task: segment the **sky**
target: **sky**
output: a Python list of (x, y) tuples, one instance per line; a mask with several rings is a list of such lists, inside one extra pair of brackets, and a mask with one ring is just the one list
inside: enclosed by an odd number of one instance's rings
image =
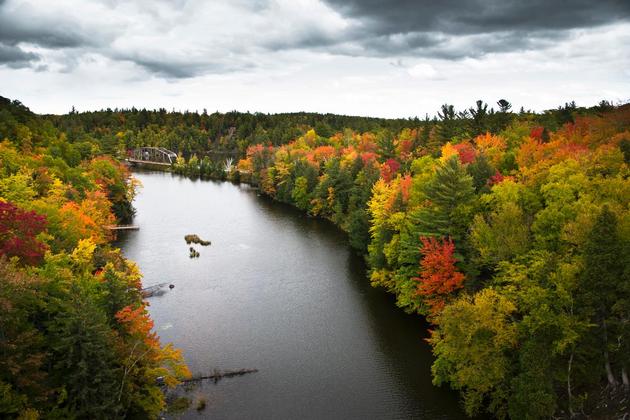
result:
[(0, 95), (19, 100), (38, 113), (67, 113), (73, 105), (78, 111), (125, 107), (220, 111), (283, 112), (307, 111), (383, 117), (433, 116), (442, 103), (454, 104), (459, 111), (481, 99), (493, 106), (500, 99), (507, 99), (515, 107), (543, 111), (573, 100), (586, 107), (605, 99), (614, 103), (630, 101), (630, 0), (223, 0), (88, 0), (0, 0)]

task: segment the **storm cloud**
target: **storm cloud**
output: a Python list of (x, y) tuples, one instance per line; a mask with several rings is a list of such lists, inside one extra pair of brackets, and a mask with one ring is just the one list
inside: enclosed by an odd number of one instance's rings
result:
[(451, 35), (472, 34), (512, 31), (531, 32), (591, 27), (626, 20), (630, 17), (630, 2), (623, 0), (570, 0), (564, 1), (532, 0), (528, 1), (516, 0), (443, 0), (439, 1), (425, 0), (392, 0), (388, 1), (370, 0), (325, 0), (325, 2), (345, 16), (362, 22), (367, 31), (377, 35), (388, 35), (396, 33), (425, 32), (438, 32)]
[(481, 56), (485, 54), (539, 49), (572, 36), (574, 30), (589, 28), (630, 21), (630, 2), (622, 0), (605, 0), (601, 1), (575, 0), (558, 2), (542, 0), (527, 1), (513, 0), (473, 0), (469, 1), (449, 0), (438, 1), (424, 0), (396, 0), (390, 1), (368, 0), (324, 0), (327, 4), (353, 23), (353, 30), (346, 35), (345, 47), (335, 50), (339, 52), (379, 56), (392, 56), (396, 55), (453, 59)]
[[(194, 84), (196, 90), (203, 91), (202, 81), (220, 81), (222, 88), (232, 83), (242, 89), (245, 103), (250, 103), (250, 88), (275, 85), (264, 93), (280, 103), (304, 96), (306, 91), (321, 92), (322, 85), (340, 95), (336, 103), (352, 102), (361, 97), (361, 107), (370, 106), (391, 96), (402, 95), (405, 103), (412, 103), (415, 97), (406, 95), (406, 89), (418, 88), (426, 92), (439, 87), (437, 83), (467, 80), (467, 73), (513, 70), (504, 63), (527, 68), (532, 82), (551, 83), (562, 73), (586, 66), (603, 82), (615, 85), (606, 91), (617, 96), (627, 72), (627, 46), (630, 41), (630, 2), (626, 0), (568, 1), (461, 0), (235, 0), (227, 2), (196, 0), (57, 0), (53, 2), (30, 0), (0, 0), (0, 74), (0, 88), (13, 88), (9, 81), (27, 77), (47, 83), (63, 79), (69, 89), (82, 80), (89, 80), (95, 88), (107, 80), (118, 87), (164, 82), (171, 98), (186, 96), (177, 88)], [(585, 89), (576, 81), (575, 89)], [(369, 90), (371, 95), (357, 94)]]
[[(64, 59), (66, 63), (57, 62), (57, 67), (67, 69), (87, 54), (98, 54), (111, 60), (130, 62), (158, 77), (185, 78), (206, 74), (220, 74), (264, 66), (264, 54), (297, 50), (353, 57), (411, 57), (450, 60), (480, 57), (486, 54), (540, 49), (571, 36), (573, 30), (629, 21), (630, 1), (595, 1), (574, 0), (561, 2), (477, 0), (464, 2), (458, 1), (398, 0), (385, 2), (377, 0), (241, 0), (222, 4), (191, 0), (170, 0), (124, 2), (115, 0), (88, 2), (66, 0), (47, 4), (45, 8), (29, 1), (7, 0), (0, 3), (0, 42), (2, 46), (2, 63), (13, 66), (23, 66)], [(65, 50), (65, 54), (47, 55), (45, 51)]]
[[(13, 2), (9, 0), (2, 0), (0, 4), (0, 47), (3, 51), (0, 63), (5, 63), (10, 66), (31, 67), (42, 68), (41, 60), (45, 52), (76, 50), (76, 54), (63, 54), (67, 62), (61, 63), (60, 68), (66, 68), (80, 55), (89, 49), (98, 48), (113, 40), (114, 32), (106, 36), (101, 25), (90, 25), (81, 19), (79, 9), (71, 13), (65, 13), (35, 4), (24, 2)], [(39, 50), (33, 53), (32, 49)]]
[(33, 61), (36, 61), (40, 58), (36, 54), (24, 51), (18, 47), (11, 45), (7, 45), (0, 42), (0, 65), (6, 65), (12, 68), (18, 68), (30, 66)]

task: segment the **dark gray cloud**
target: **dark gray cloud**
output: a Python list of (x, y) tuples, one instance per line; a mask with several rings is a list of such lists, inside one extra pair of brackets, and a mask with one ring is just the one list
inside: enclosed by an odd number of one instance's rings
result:
[(17, 68), (30, 67), (35, 61), (39, 60), (39, 56), (33, 53), (24, 51), (19, 47), (5, 44), (0, 42), (0, 65), (6, 65), (12, 68)]
[(233, 0), (229, 2), (208, 2), (204, 0), (79, 0), (48, 3), (45, 8), (35, 0), (0, 0), (0, 65), (69, 72), (97, 56), (107, 63), (131, 63), (160, 78), (177, 79), (274, 66), (276, 57), (291, 64), (296, 51), (350, 57), (378, 57), (390, 60), (431, 58), (452, 61), (469, 57), (478, 58), (490, 53), (503, 53), (543, 49), (570, 40), (576, 28), (589, 28), (630, 20), (630, 0), (318, 0)]
[(261, 43), (261, 47), (271, 51), (279, 51), (295, 49), (320, 49), (323, 47), (335, 46), (342, 38), (338, 38), (330, 34), (326, 33), (319, 28), (307, 28), (295, 33), (290, 37), (284, 37), (267, 40)]
[(128, 57), (127, 60), (147, 70), (151, 73), (169, 78), (186, 78), (193, 77), (197, 74), (201, 73), (204, 67), (193, 63), (174, 63), (169, 60), (162, 60), (149, 58), (135, 57)]
[(251, 63), (234, 63), (214, 61), (174, 60), (170, 58), (151, 57), (135, 54), (128, 56), (115, 56), (119, 59), (129, 61), (153, 74), (170, 79), (181, 79), (193, 77), (197, 75), (209, 73), (220, 74), (252, 68), (254, 65)]
[(19, 43), (28, 43), (44, 47), (55, 48), (67, 48), (91, 45), (98, 41), (98, 33), (88, 33), (82, 26), (80, 22), (70, 20), (63, 16), (42, 15), (31, 7), (26, 5), (15, 7), (9, 7), (9, 3), (5, 1), (0, 1), (0, 42), (11, 45), (15, 45)]
[(359, 40), (354, 39), (345, 44), (330, 46), (331, 50), (341, 54), (353, 56), (393, 57), (415, 57), (454, 60), (465, 58), (478, 58), (490, 53), (503, 53), (544, 48), (551, 46), (556, 42), (566, 39), (569, 34), (562, 31), (546, 31), (534, 34), (518, 31), (502, 32), (455, 36), (438, 33), (424, 33), (414, 32), (403, 34), (396, 34), (365, 37)]
[[(86, 29), (86, 25), (78, 19), (62, 14), (47, 13), (47, 9), (35, 7), (30, 4), (0, 0), (0, 46), (1, 54), (0, 65), (6, 65), (12, 67), (31, 67), (37, 71), (48, 68), (40, 62), (43, 54), (26, 51), (32, 47), (50, 50), (60, 50), (94, 48), (105, 44), (109, 41), (98, 28)], [(77, 57), (82, 52), (75, 54), (63, 54), (65, 61), (59, 68), (65, 71), (69, 71), (71, 66), (76, 65)]]
[[(2, 49), (0, 64), (15, 67), (31, 67), (36, 70), (42, 70), (42, 57), (55, 61), (55, 70), (62, 72), (70, 72), (80, 64), (82, 58), (94, 53), (114, 61), (132, 63), (152, 74), (169, 79), (187, 78), (208, 73), (223, 73), (246, 68), (251, 65), (245, 57), (233, 62), (217, 60), (216, 56), (226, 55), (229, 51), (203, 56), (204, 45), (193, 45), (194, 54), (181, 53), (190, 40), (171, 39), (164, 41), (169, 33), (186, 27), (190, 21), (196, 22), (195, 17), (183, 13), (190, 0), (138, 0), (132, 3), (119, 0), (102, 0), (89, 3), (78, 0), (75, 4), (53, 5), (49, 8), (40, 8), (38, 4), (28, 0), (0, 0), (0, 45)], [(192, 29), (202, 40), (205, 34), (197, 28)], [(43, 49), (42, 54), (24, 51), (34, 47), (38, 50)], [(259, 3), (263, 0), (241, 0), (247, 2)], [(204, 3), (195, 3), (190, 7), (200, 7)], [(231, 50), (238, 52), (238, 47), (233, 44)], [(136, 29), (140, 26), (144, 31)]]
[(347, 32), (342, 42), (332, 47), (334, 51), (352, 55), (385, 56), (410, 56), (447, 59), (482, 56), (486, 54), (537, 49), (568, 38), (571, 29), (588, 28), (630, 20), (630, 0), (569, 0), (561, 1), (539, 0), (439, 0), (395, 0), (391, 1), (369, 0), (323, 0), (330, 6), (354, 23), (352, 30)]
[[(28, 22), (21, 22), (14, 20), (9, 16), (0, 13), (0, 41), (14, 45), (23, 42), (45, 47), (56, 48), (64, 48), (77, 47), (92, 44), (91, 40), (86, 36), (73, 30), (63, 26), (52, 27), (42, 26)], [(45, 22), (48, 24), (54, 24), (57, 22)]]
[(384, 35), (396, 33), (423, 32), (438, 32), (448, 34), (475, 34), (515, 30), (522, 31), (556, 30), (589, 27), (630, 19), (630, 0), (566, 0), (562, 1), (546, 0), (439, 0), (392, 0), (388, 1), (374, 0), (323, 0), (344, 15), (358, 20), (374, 35)]

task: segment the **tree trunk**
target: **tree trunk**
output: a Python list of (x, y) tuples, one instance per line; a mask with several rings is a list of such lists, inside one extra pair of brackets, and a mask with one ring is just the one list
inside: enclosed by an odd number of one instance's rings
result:
[(572, 407), (572, 399), (573, 401), (572, 392), (571, 376), (572, 364), (574, 355), (574, 351), (572, 349), (571, 354), (568, 362), (567, 381), (568, 404), (568, 408), (571, 419), (575, 417), (575, 414)]
[(604, 360), (607, 377), (609, 385), (614, 387), (618, 384), (611, 367), (608, 350), (608, 345), (607, 328), (605, 318), (602, 321), (603, 330), (604, 352)]
[(629, 391), (630, 389), (630, 383), (627, 371), (624, 365), (622, 368), (622, 379), (623, 385), (626, 391)]

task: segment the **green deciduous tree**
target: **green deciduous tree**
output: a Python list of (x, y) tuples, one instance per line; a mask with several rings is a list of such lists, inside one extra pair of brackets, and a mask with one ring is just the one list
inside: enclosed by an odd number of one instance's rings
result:
[(295, 180), (295, 184), (292, 193), (292, 199), (296, 206), (302, 210), (308, 210), (310, 202), (310, 195), (308, 189), (308, 181), (305, 177), (301, 176)]
[(472, 297), (464, 296), (446, 307), (438, 319), (438, 327), (433, 333), (430, 339), (436, 359), (432, 367), (435, 385), (450, 383), (452, 387), (462, 392), (466, 412), (470, 415), (479, 414), (487, 401), (489, 411), (500, 417), (505, 417), (509, 390), (509, 381), (511, 373), (511, 358), (510, 354), (517, 342), (517, 330), (510, 317), (516, 310), (514, 303), (492, 289), (485, 289)]

